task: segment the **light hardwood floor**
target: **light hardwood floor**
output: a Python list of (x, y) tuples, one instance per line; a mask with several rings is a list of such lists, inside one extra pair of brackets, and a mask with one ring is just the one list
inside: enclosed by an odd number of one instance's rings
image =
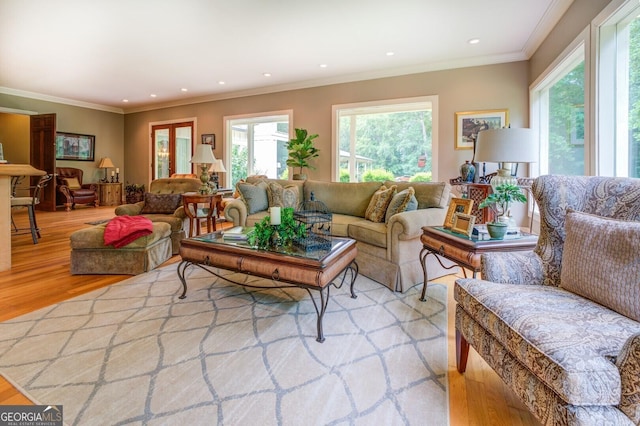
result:
[[(69, 236), (74, 231), (88, 226), (88, 222), (114, 217), (114, 207), (78, 207), (75, 211), (37, 212), (38, 223), (42, 229), (40, 243), (33, 245), (30, 234), (12, 236), (12, 270), (0, 273), (0, 322), (125, 279), (130, 276), (100, 275), (72, 276), (69, 272)], [(453, 284), (457, 276), (452, 275), (435, 280), (448, 285), (448, 344), (450, 425), (484, 425), (499, 426), (540, 425), (509, 389), (505, 387), (500, 379), (474, 351), (470, 351), (467, 372), (462, 376), (455, 369), (455, 349)], [(0, 377), (0, 404), (30, 404), (31, 402), (6, 381)], [(26, 212), (13, 213), (19, 227), (27, 227), (28, 223)], [(175, 256), (166, 263), (179, 261), (179, 256)], [(6, 244), (0, 249), (6, 250)]]

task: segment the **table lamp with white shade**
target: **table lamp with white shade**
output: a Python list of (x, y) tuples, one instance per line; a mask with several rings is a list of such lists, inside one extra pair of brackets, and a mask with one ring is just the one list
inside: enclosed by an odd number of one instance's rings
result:
[(109, 167), (110, 168), (115, 168), (115, 166), (112, 161), (109, 157), (103, 157), (100, 161), (98, 168), (105, 169), (103, 182), (108, 182), (108, 178), (107, 176)]
[(499, 185), (508, 183), (513, 185), (517, 185), (517, 178), (511, 174), (511, 163), (530, 163), (537, 162), (539, 154), (538, 145), (534, 140), (533, 131), (528, 128), (500, 128), (480, 131), (477, 136), (475, 162), (488, 162), (499, 163), (500, 167), (497, 173), (491, 180), (491, 185), (494, 189)]
[(209, 169), (210, 174), (211, 173), (216, 173), (215, 186), (213, 189), (214, 193), (219, 189), (219, 177), (218, 173), (225, 172), (226, 172), (226, 169), (221, 159), (217, 159), (216, 162), (213, 163)]
[(209, 167), (217, 161), (212, 150), (211, 145), (203, 144), (197, 144), (195, 150), (194, 154), (190, 161), (193, 164), (199, 164), (201, 171), (200, 178), (202, 185), (199, 189), (199, 193), (204, 195), (211, 193), (211, 188), (208, 184), (209, 180), (209, 176), (208, 171)]

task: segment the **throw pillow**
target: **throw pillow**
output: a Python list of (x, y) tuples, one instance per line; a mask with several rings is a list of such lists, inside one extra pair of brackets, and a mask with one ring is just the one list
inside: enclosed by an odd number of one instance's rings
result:
[(590, 299), (636, 321), (640, 321), (640, 259), (637, 255), (640, 251), (640, 223), (606, 218), (575, 211), (568, 209), (565, 225), (566, 236), (563, 248), (563, 254), (561, 266), (561, 280), (560, 287)]
[(247, 214), (253, 214), (257, 212), (267, 210), (269, 206), (267, 192), (268, 183), (261, 181), (255, 184), (245, 183), (238, 183), (237, 187), (243, 201), (247, 207)]
[(141, 211), (142, 214), (173, 214), (182, 202), (182, 194), (157, 194), (146, 192), (144, 199), (144, 205)]
[(373, 222), (379, 223), (384, 221), (387, 208), (392, 198), (395, 194), (397, 189), (397, 185), (393, 185), (389, 188), (383, 185), (372, 196), (365, 213), (365, 219), (369, 220)]
[(73, 177), (75, 178), (64, 178), (66, 186), (70, 189), (73, 190), (81, 189), (81, 186), (77, 178)]
[(297, 186), (291, 185), (283, 186), (276, 182), (268, 182), (268, 199), (269, 207), (288, 207), (296, 209), (298, 205), (299, 191)]
[(389, 219), (394, 215), (405, 211), (417, 209), (417, 205), (418, 203), (415, 197), (415, 191), (413, 187), (408, 187), (408, 188), (395, 194), (391, 200), (387, 208), (385, 218), (385, 223), (388, 223)]

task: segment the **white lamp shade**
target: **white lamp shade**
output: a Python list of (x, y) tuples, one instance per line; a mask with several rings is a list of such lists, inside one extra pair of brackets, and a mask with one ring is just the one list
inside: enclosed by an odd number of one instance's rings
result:
[(195, 152), (193, 156), (190, 161), (191, 163), (198, 164), (212, 164), (216, 162), (216, 159), (214, 155), (212, 150), (211, 145), (203, 144), (197, 144), (195, 148)]
[(526, 128), (502, 128), (498, 129), (491, 129), (480, 131), (477, 136), (474, 161), (478, 162), (511, 163), (526, 163), (537, 162), (539, 157), (538, 144), (534, 141), (533, 130)]
[(209, 172), (226, 172), (226, 168), (225, 168), (221, 159), (217, 159), (212, 165), (209, 170)]

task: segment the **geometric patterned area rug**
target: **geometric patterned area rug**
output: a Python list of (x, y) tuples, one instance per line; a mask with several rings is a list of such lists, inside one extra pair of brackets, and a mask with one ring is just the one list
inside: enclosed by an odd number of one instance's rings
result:
[(419, 302), (420, 285), (401, 295), (361, 275), (355, 284), (356, 299), (351, 299), (348, 286), (332, 290), (324, 321), (325, 343), (316, 342), (316, 313), (307, 291), (300, 289), (248, 289), (228, 283), (196, 267), (187, 270), (189, 288), (186, 299), (178, 299), (182, 289), (176, 271), (176, 263), (17, 318), (0, 323), (0, 373), (37, 404), (62, 404), (66, 424), (88, 425), (143, 424), (153, 425), (246, 424), (275, 425), (324, 424), (448, 424), (446, 286), (429, 283), (427, 302)]

